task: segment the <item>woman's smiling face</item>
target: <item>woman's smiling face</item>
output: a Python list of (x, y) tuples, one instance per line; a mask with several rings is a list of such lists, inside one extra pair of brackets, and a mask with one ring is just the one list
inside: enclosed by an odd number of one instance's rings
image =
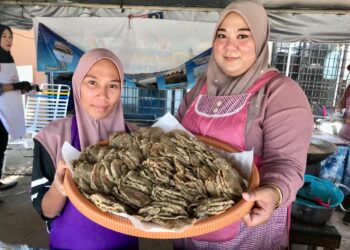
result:
[(114, 63), (107, 59), (101, 59), (94, 64), (87, 73), (84, 78), (81, 85), (80, 94), (80, 101), (83, 108), (91, 117), (97, 120), (102, 119), (108, 116), (118, 103), (120, 99), (121, 91), (121, 82), (119, 73), (117, 68)]
[(243, 18), (239, 14), (232, 12), (227, 15), (222, 22), (217, 30), (213, 47), (215, 60), (217, 64), (226, 75), (233, 77), (239, 76), (246, 72), (253, 64), (257, 60), (255, 42), (249, 27)]

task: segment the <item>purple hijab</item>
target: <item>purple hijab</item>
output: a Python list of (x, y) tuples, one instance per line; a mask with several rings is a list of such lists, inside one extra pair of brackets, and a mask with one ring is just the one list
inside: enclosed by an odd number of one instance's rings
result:
[[(110, 50), (98, 48), (88, 51), (82, 56), (73, 75), (72, 82), (73, 91), (76, 116), (79, 137), (81, 149), (83, 149), (89, 145), (94, 144), (102, 140), (106, 140), (111, 133), (118, 131), (125, 131), (125, 123), (123, 115), (122, 105), (120, 101), (116, 104), (115, 109), (105, 118), (98, 120), (92, 118), (80, 105), (80, 92), (81, 84), (86, 74), (97, 61), (104, 59), (108, 59), (115, 64), (119, 72), (122, 85), (124, 81), (124, 72), (120, 60)], [(48, 152), (56, 168), (57, 162), (63, 159), (61, 151), (62, 146), (65, 141), (71, 142), (71, 130), (72, 118), (68, 117), (63, 119), (57, 120), (51, 123), (39, 132), (35, 137), (45, 148)]]

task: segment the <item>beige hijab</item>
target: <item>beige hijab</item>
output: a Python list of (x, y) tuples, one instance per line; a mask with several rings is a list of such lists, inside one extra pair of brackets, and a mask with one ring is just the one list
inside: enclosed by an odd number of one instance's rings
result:
[[(103, 59), (107, 59), (114, 63), (118, 70), (120, 75), (122, 85), (124, 81), (124, 74), (121, 62), (112, 52), (106, 49), (94, 49), (85, 53), (81, 58), (73, 75), (72, 82), (76, 116), (81, 148), (82, 150), (89, 145), (95, 144), (101, 140), (107, 139), (110, 134), (116, 131), (125, 131), (125, 124), (123, 114), (122, 105), (120, 101), (116, 104), (115, 109), (105, 118), (98, 120), (92, 119), (86, 111), (80, 106), (80, 90), (82, 81), (87, 73), (96, 62)], [(68, 117), (63, 119), (54, 121), (48, 125), (37, 134), (35, 138), (37, 140), (43, 145), (48, 152), (55, 166), (56, 166), (58, 160), (62, 159), (61, 149), (64, 141), (71, 143), (71, 130), (72, 118)]]
[(257, 59), (251, 67), (243, 74), (237, 77), (231, 77), (226, 75), (219, 67), (216, 63), (213, 54), (211, 55), (208, 66), (207, 77), (208, 95), (231, 95), (246, 92), (262, 74), (270, 70), (268, 64), (268, 59), (269, 55), (268, 50), (268, 41), (269, 33), (268, 18), (264, 7), (258, 3), (250, 1), (241, 1), (237, 2), (234, 2), (228, 5), (223, 11), (217, 23), (214, 34), (213, 43), (216, 36), (217, 30), (224, 19), (230, 12), (235, 12), (242, 16), (248, 25), (252, 33), (256, 46), (256, 51)]

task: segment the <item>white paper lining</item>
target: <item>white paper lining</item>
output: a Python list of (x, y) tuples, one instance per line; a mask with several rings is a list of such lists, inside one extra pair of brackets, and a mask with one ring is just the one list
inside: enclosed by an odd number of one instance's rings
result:
[[(253, 150), (236, 153), (229, 153), (225, 151), (216, 150), (226, 158), (232, 160), (236, 165), (240, 166), (240, 170), (245, 179), (249, 180), (250, 175), (251, 171), (251, 167), (253, 162)], [(138, 229), (148, 232), (182, 232), (186, 230), (189, 226), (183, 227), (179, 229), (168, 229), (164, 227), (154, 223), (150, 223), (141, 221), (137, 218), (133, 216), (123, 213), (113, 213), (119, 216), (129, 219), (134, 226)], [(168, 132), (174, 129), (179, 129), (184, 130), (188, 132), (170, 113), (167, 113), (156, 122), (152, 127), (159, 127)], [(63, 157), (67, 165), (72, 169), (71, 162), (74, 160), (79, 158), (80, 152), (67, 142), (65, 142), (62, 148)]]

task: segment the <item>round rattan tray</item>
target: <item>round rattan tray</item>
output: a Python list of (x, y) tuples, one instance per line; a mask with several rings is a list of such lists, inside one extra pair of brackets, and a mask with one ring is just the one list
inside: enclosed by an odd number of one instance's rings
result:
[[(165, 239), (183, 238), (201, 235), (215, 231), (229, 225), (238, 220), (248, 213), (255, 202), (246, 202), (245, 200), (241, 200), (229, 209), (222, 213), (208, 218), (197, 221), (194, 225), (181, 232), (147, 232), (134, 227), (132, 223), (128, 219), (109, 213), (104, 212), (98, 208), (81, 194), (73, 179), (70, 171), (66, 171), (64, 182), (64, 187), (70, 200), (80, 212), (93, 221), (109, 229), (129, 235), (146, 238)], [(212, 138), (196, 135), (200, 140), (209, 145), (229, 152), (238, 152), (238, 150), (227, 144)], [(259, 174), (255, 165), (253, 165), (248, 187), (248, 190), (252, 190), (258, 187), (259, 183)]]

